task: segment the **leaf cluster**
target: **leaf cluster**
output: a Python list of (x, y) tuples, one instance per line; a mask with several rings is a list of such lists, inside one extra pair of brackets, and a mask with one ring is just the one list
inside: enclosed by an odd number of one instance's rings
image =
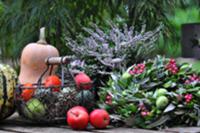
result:
[[(190, 82), (189, 84), (184, 82), (192, 75), (196, 73), (191, 70), (191, 65), (187, 64), (177, 64), (178, 68), (178, 71), (175, 75), (165, 68), (170, 59), (159, 56), (153, 60), (149, 60), (142, 63), (145, 64), (145, 69), (143, 73), (139, 74), (130, 75), (125, 77), (124, 74), (118, 73), (114, 73), (107, 84), (107, 86), (101, 88), (99, 92), (100, 99), (99, 106), (108, 110), (112, 114), (118, 115), (124, 122), (127, 125), (133, 127), (133, 126), (145, 128), (162, 128), (172, 126), (184, 125), (191, 126), (200, 126), (200, 99), (200, 84), (199, 80)], [(149, 116), (142, 116), (143, 109), (141, 109), (141, 105), (146, 108), (144, 110), (149, 112)], [(192, 94), (192, 99), (190, 102), (186, 102), (186, 98), (184, 97), (188, 94)], [(160, 103), (158, 103), (158, 100), (161, 95), (167, 98)], [(112, 97), (112, 103), (106, 103), (108, 95)], [(126, 73), (135, 67), (138, 64), (134, 64), (124, 73)], [(165, 90), (166, 93), (160, 94), (159, 90)], [(162, 104), (165, 104), (165, 101), (167, 104), (161, 108)]]

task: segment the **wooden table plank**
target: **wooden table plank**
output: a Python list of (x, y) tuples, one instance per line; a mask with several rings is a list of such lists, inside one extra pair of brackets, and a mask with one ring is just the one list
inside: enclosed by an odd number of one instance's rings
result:
[(22, 119), (20, 119), (18, 115), (15, 112), (15, 114), (6, 120), (1, 123), (0, 131), (14, 132), (31, 133), (42, 133), (46, 132), (51, 133), (70, 133), (74, 132), (73, 133), (79, 132), (84, 133), (114, 133), (112, 132), (119, 133), (139, 133), (162, 133), (158, 131), (145, 130), (141, 129), (123, 128), (117, 128), (109, 127), (108, 129), (104, 130), (96, 130), (90, 126), (89, 126), (87, 131), (75, 131), (71, 129), (66, 125), (54, 125), (50, 127), (43, 125), (39, 126), (37, 125), (29, 124), (25, 123)]
[(181, 127), (176, 128), (172, 128), (166, 129), (162, 131), (147, 130), (141, 129), (126, 128), (122, 127), (118, 128), (109, 127), (108, 129), (104, 130), (96, 130), (93, 128), (89, 126), (88, 130), (86, 131), (75, 131), (71, 129), (66, 125), (55, 125), (51, 126), (45, 125), (37, 125), (29, 124), (25, 122), (19, 117), (17, 113), (14, 114), (14, 115), (0, 123), (0, 133), (41, 133), (67, 133), (79, 133), (77, 132), (86, 133), (127, 133), (160, 133), (164, 132), (175, 133), (199, 133), (200, 131), (200, 127), (196, 127), (180, 128)]
[(177, 128), (173, 128), (165, 129), (166, 132), (181, 133), (200, 133), (200, 127), (183, 127), (185, 128), (181, 127), (175, 127)]
[(10, 131), (6, 131), (4, 130), (5, 131), (0, 130), (0, 133), (14, 133)]

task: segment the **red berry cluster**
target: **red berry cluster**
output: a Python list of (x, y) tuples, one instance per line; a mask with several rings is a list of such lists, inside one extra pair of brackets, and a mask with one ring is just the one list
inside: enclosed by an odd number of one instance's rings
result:
[(189, 103), (192, 99), (193, 95), (192, 97), (192, 94), (186, 94), (184, 97), (186, 102)]
[(193, 82), (200, 82), (200, 77), (198, 75), (194, 74), (189, 76), (188, 77), (188, 78), (185, 82), (185, 84), (189, 84)]
[(145, 64), (141, 63), (142, 64), (137, 64), (134, 68), (134, 69), (129, 71), (129, 72), (131, 75), (140, 74), (144, 72), (145, 68)]
[(141, 114), (144, 118), (145, 117), (151, 114), (150, 113), (149, 111), (142, 111)]
[(145, 117), (151, 114), (150, 113), (149, 111), (148, 111), (143, 103), (141, 103), (140, 105), (139, 103), (139, 108), (141, 111), (141, 116)]
[(172, 74), (176, 74), (178, 71), (178, 69), (175, 59), (170, 59), (170, 60), (167, 65), (166, 68), (166, 69), (172, 73)]
[(105, 103), (109, 105), (113, 104), (112, 103), (112, 96), (108, 94), (106, 97), (106, 99)]

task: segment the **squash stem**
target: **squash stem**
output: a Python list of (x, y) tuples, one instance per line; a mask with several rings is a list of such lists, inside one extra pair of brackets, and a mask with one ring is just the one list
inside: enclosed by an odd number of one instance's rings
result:
[(43, 44), (47, 44), (45, 37), (45, 27), (44, 27), (40, 28), (40, 30), (39, 41), (36, 43)]

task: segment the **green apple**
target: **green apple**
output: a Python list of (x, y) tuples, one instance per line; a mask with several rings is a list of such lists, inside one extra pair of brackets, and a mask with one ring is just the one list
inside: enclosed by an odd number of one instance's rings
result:
[(42, 102), (41, 103), (38, 99), (35, 98), (31, 99), (26, 103), (25, 110), (24, 110), (27, 117), (31, 119), (38, 119), (42, 117), (46, 114), (46, 107)]
[(130, 74), (128, 73), (130, 72), (125, 72), (124, 74), (123, 72), (122, 79), (130, 79), (132, 75)]
[(161, 88), (162, 89), (158, 89), (156, 92), (156, 95), (157, 97), (166, 95), (167, 92), (169, 92), (165, 89)]
[(199, 98), (200, 96), (200, 89), (196, 94)]
[(156, 107), (159, 109), (163, 109), (168, 105), (169, 101), (167, 97), (165, 96), (159, 96), (156, 101)]

